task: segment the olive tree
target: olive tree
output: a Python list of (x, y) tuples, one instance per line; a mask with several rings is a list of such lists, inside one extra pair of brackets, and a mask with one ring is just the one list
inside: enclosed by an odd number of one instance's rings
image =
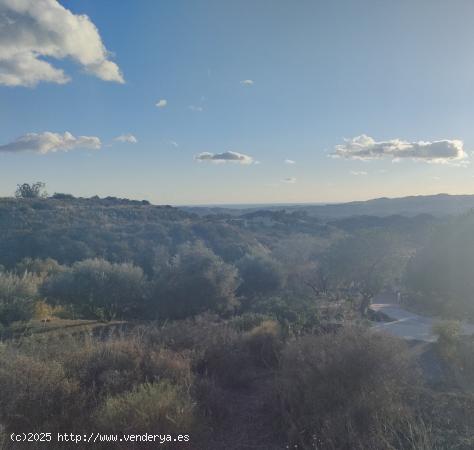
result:
[(76, 263), (69, 269), (52, 276), (44, 283), (42, 291), (51, 302), (72, 306), (86, 317), (91, 317), (109, 320), (119, 317), (134, 316), (143, 306), (145, 296), (146, 282), (142, 269), (128, 263), (111, 263), (102, 259), (88, 259)]
[(16, 321), (26, 321), (32, 318), (34, 311), (34, 302), (37, 296), (38, 286), (38, 280), (35, 276), (27, 274), (20, 276), (10, 273), (4, 272), (0, 274), (0, 325), (7, 326)]
[(154, 307), (154, 312), (161, 318), (168, 318), (177, 319), (195, 315), (206, 311), (210, 311), (225, 314), (232, 311), (238, 304), (236, 296), (236, 290), (239, 284), (238, 272), (234, 266), (226, 263), (203, 244), (199, 242), (194, 244), (185, 244), (179, 247), (178, 251), (165, 265), (161, 265), (161, 269), (154, 279), (151, 300)]
[(330, 247), (322, 261), (322, 269), (327, 276), (331, 287), (339, 292), (359, 295), (361, 299), (359, 310), (361, 314), (365, 315), (373, 297), (377, 295), (383, 288), (399, 279), (407, 261), (409, 253), (404, 249), (398, 236), (391, 233), (379, 230), (372, 230), (358, 233), (340, 240)]
[(280, 264), (269, 256), (258, 254), (247, 254), (237, 262), (239, 273), (242, 279), (242, 283), (238, 289), (239, 294), (248, 298), (268, 295), (276, 292), (282, 289), (285, 283), (285, 274)]

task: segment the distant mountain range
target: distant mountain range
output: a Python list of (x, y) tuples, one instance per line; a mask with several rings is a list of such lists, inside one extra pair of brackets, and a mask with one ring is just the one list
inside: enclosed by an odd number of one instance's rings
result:
[(383, 217), (395, 215), (400, 215), (410, 217), (422, 214), (429, 214), (435, 216), (459, 215), (474, 208), (474, 195), (460, 195), (438, 194), (427, 196), (413, 196), (397, 198), (381, 198), (364, 201), (356, 201), (347, 203), (333, 204), (258, 205), (239, 208), (234, 206), (197, 206), (181, 207), (180, 209), (200, 215), (219, 214), (238, 216), (259, 210), (285, 210), (289, 212), (305, 212), (309, 215), (327, 219), (342, 218), (354, 216), (374, 216)]

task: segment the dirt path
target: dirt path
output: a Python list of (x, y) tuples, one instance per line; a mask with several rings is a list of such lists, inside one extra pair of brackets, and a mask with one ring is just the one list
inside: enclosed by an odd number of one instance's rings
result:
[[(415, 340), (427, 342), (436, 342), (437, 338), (433, 333), (432, 329), (434, 324), (438, 322), (439, 320), (419, 315), (406, 310), (396, 302), (396, 294), (385, 292), (378, 295), (369, 309), (375, 312), (381, 313), (393, 321), (387, 322), (378, 322), (374, 325), (374, 329), (378, 329), (407, 340)], [(469, 335), (474, 334), (474, 325), (465, 323), (462, 323), (462, 334)]]

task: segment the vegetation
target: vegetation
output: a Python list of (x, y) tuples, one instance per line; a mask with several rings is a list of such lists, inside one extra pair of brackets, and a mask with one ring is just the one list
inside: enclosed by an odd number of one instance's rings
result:
[[(474, 411), (473, 339), (461, 335), (458, 322), (444, 321), (435, 327), (439, 342), (415, 352), (398, 339), (372, 332), (366, 313), (372, 299), (385, 288), (403, 290), (406, 306), (452, 318), (470, 312), (471, 252), (472, 215), (450, 220), (423, 217), (382, 219), (366, 217), (323, 220), (302, 212), (266, 211), (200, 216), (174, 208), (115, 198), (78, 199), (64, 193), (41, 199), (41, 185), (38, 195), (21, 194), (18, 199), (0, 199), (0, 441), (11, 432), (42, 431), (147, 433), (158, 429), (163, 433), (190, 434), (189, 448), (228, 449), (256, 448), (281, 449), (293, 446), (304, 449), (472, 449), (472, 422), (462, 411)], [(433, 382), (423, 358), (433, 358), (443, 370)]]
[(288, 344), (283, 353), (281, 372), (279, 378), (279, 393), (284, 428), (291, 443), (299, 448), (354, 449), (407, 448), (417, 449), (432, 448), (424, 429), (416, 421), (414, 411), (407, 406), (406, 398), (415, 392), (413, 384), (416, 379), (405, 349), (399, 340), (383, 336), (375, 336), (366, 329), (348, 328), (336, 333), (319, 336), (309, 335)]

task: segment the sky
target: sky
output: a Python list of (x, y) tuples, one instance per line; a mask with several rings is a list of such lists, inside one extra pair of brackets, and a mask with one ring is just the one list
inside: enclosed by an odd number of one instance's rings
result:
[(474, 3), (470, 0), (331, 0), (60, 0), (0, 0), (0, 196), (12, 196), (17, 183), (45, 181), (49, 193), (62, 192), (85, 197), (96, 195), (146, 199), (157, 204), (197, 204), (333, 202), (442, 193), (474, 194)]

